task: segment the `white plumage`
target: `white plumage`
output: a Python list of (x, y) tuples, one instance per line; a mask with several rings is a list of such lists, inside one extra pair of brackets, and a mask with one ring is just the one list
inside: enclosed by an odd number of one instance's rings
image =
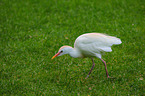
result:
[(99, 58), (101, 58), (101, 52), (110, 52), (112, 51), (111, 46), (114, 44), (121, 44), (121, 40), (118, 38), (114, 37), (99, 33), (86, 33), (88, 34), (84, 34), (78, 37), (75, 42), (74, 44), (74, 48), (76, 48), (80, 51), (81, 51), (82, 54), (86, 57), (90, 57), (95, 56)]
[(65, 55), (63, 54), (68, 54), (73, 57), (75, 58), (82, 57), (90, 57), (92, 59), (93, 65), (87, 77), (86, 78), (89, 76), (95, 64), (93, 58), (93, 57), (97, 57), (101, 59), (103, 62), (105, 66), (106, 72), (107, 77), (109, 78), (109, 76), (107, 70), (106, 63), (101, 57), (101, 53), (104, 52), (110, 52), (112, 51), (111, 46), (114, 45), (120, 44), (122, 43), (120, 39), (115, 37), (106, 35), (107, 34), (97, 33), (87, 33), (85, 34), (84, 34), (80, 36), (76, 39), (74, 44), (74, 48), (73, 48), (69, 46), (62, 46), (59, 50), (57, 54), (52, 57), (52, 59), (58, 56)]

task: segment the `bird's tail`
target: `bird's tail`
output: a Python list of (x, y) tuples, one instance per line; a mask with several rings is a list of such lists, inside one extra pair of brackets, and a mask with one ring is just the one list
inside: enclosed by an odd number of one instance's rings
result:
[(120, 39), (115, 37), (113, 37), (114, 41), (113, 39), (114, 43), (115, 44), (117, 45), (122, 43)]
[(111, 38), (107, 40), (109, 41), (107, 42), (113, 43), (111, 45), (115, 44), (116, 45), (123, 43), (122, 42), (120, 39), (112, 36), (108, 36)]

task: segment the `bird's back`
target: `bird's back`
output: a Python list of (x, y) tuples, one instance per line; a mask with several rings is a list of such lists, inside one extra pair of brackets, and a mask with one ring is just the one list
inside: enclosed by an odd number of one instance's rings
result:
[(81, 51), (84, 55), (89, 56), (94, 56), (92, 55), (96, 56), (97, 53), (98, 56), (97, 57), (101, 58), (101, 56), (100, 52), (110, 52), (112, 51), (111, 46), (114, 44), (120, 44), (122, 43), (120, 39), (112, 36), (104, 35), (106, 34), (96, 33), (88, 33), (84, 34), (80, 36), (75, 40), (74, 47)]

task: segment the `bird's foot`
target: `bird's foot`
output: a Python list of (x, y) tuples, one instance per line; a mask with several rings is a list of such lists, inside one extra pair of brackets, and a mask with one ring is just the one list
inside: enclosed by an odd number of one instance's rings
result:
[(107, 76), (107, 78), (111, 79), (115, 77), (113, 77)]
[(88, 74), (87, 77), (85, 78), (86, 80), (89, 76)]

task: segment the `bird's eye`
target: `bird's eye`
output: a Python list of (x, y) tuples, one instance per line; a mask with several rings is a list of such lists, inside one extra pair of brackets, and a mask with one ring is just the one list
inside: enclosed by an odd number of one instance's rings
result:
[(62, 50), (59, 52), (62, 53), (64, 51)]

